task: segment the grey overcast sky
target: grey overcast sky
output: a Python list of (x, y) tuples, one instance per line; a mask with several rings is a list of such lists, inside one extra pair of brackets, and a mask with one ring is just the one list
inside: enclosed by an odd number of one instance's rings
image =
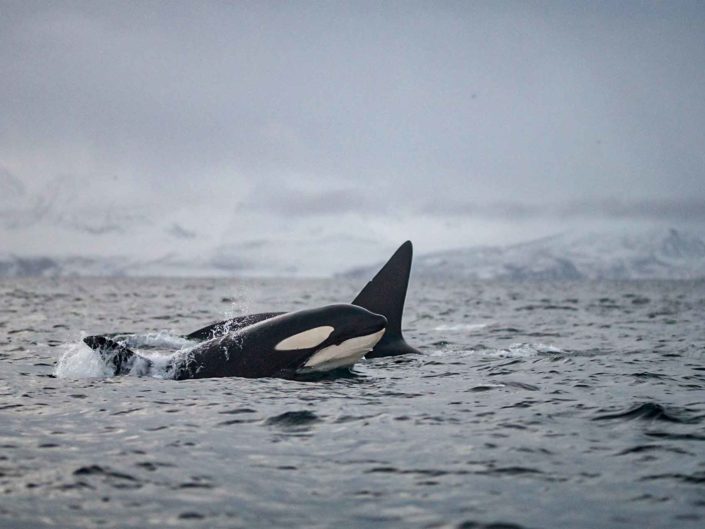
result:
[[(140, 211), (177, 212), (178, 228), (198, 236), (205, 230), (219, 230), (218, 243), (237, 243), (289, 236), (360, 237), (394, 243), (409, 237), (423, 241), (428, 249), (538, 236), (582, 223), (645, 222), (705, 226), (705, 2), (592, 1), (382, 2), (138, 2), (0, 1), (0, 184), (32, 196), (70, 177), (84, 200), (66, 200), (53, 208), (100, 208), (100, 197), (110, 197)], [(29, 238), (8, 239), (13, 251), (21, 252), (23, 241), (37, 254), (44, 232), (36, 229)]]

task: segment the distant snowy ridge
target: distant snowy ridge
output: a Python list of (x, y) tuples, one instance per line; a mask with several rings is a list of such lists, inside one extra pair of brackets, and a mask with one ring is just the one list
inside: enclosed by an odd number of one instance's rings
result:
[[(625, 234), (590, 233), (586, 234), (561, 234), (524, 243), (506, 246), (486, 246), (452, 250), (417, 256), (414, 263), (413, 274), (424, 277), (491, 280), (497, 279), (520, 280), (634, 279), (692, 279), (705, 278), (705, 242), (696, 235), (673, 229)], [(375, 267), (350, 270), (346, 275), (367, 276)]]
[(0, 277), (156, 277), (160, 276), (171, 277), (221, 277), (225, 276), (284, 275), (277, 268), (240, 265), (234, 262), (225, 264), (217, 260), (217, 255), (207, 259), (188, 259), (171, 255), (153, 259), (145, 259), (123, 256), (97, 256), (87, 257), (83, 256), (51, 257), (44, 256), (24, 257), (13, 255), (0, 255)]
[(367, 256), (384, 255), (388, 248), (374, 236), (353, 236), (335, 226), (313, 230), (304, 223), (282, 234), (277, 229), (278, 218), (238, 206), (238, 196), (203, 188), (203, 194), (186, 203), (168, 196), (162, 201), (149, 200), (136, 182), (111, 177), (64, 175), (53, 178), (41, 185), (26, 186), (0, 164), (0, 277), (123, 276), (297, 276), (320, 277), (367, 261)]
[(698, 237), (671, 229), (665, 232), (651, 232), (640, 234), (589, 234), (577, 235), (565, 234), (510, 246), (473, 248), (426, 255), (417, 259), (415, 272), (421, 275), (436, 275), (482, 279), (540, 280), (545, 279), (689, 279), (705, 277), (705, 243)]
[[(372, 255), (383, 261), (398, 243), (365, 231), (353, 237), (340, 226), (321, 227), (303, 224), (295, 232), (278, 233), (276, 219), (261, 233), (250, 233), (249, 227), (264, 224), (269, 219), (231, 205), (233, 198), (221, 193), (187, 204), (151, 203), (129, 183), (118, 180), (68, 176), (58, 177), (45, 185), (29, 188), (0, 165), (0, 277), (127, 276), (298, 276), (325, 276), (339, 270), (347, 276), (371, 277), (382, 262), (367, 266)], [(702, 238), (686, 230), (662, 229), (617, 232), (567, 233), (515, 245), (474, 247), (424, 254), (422, 244), (418, 243), (413, 273), (420, 276), (449, 278), (531, 280), (552, 279), (685, 279), (705, 277), (705, 243)]]
[[(140, 261), (124, 257), (23, 257), (12, 255), (0, 256), (0, 277), (65, 277), (88, 276), (102, 277), (106, 276), (159, 275), (198, 275), (197, 270), (185, 263), (173, 263), (166, 259), (150, 261)], [(168, 273), (171, 268), (173, 273)]]
[[(514, 245), (473, 247), (415, 256), (413, 272), (416, 276), (463, 279), (490, 280), (496, 279), (521, 280), (637, 279), (692, 279), (705, 278), (705, 241), (690, 233), (672, 229), (624, 234), (563, 234)], [(23, 256), (0, 253), (0, 277), (63, 276), (297, 276), (306, 271), (304, 263), (286, 263), (271, 259), (275, 251), (267, 242), (256, 245), (217, 245), (192, 257), (182, 253), (148, 257), (128, 256)], [(344, 276), (367, 277), (374, 273), (381, 263), (370, 266), (360, 267), (344, 272)]]

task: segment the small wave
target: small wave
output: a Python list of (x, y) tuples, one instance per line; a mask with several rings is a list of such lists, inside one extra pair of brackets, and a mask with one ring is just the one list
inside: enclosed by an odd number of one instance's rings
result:
[(565, 351), (557, 347), (540, 343), (536, 344), (522, 343), (516, 343), (510, 345), (507, 349), (503, 349), (487, 351), (480, 353), (484, 356), (495, 358), (524, 358), (542, 355), (556, 355), (565, 354)]
[(479, 473), (488, 475), (511, 476), (515, 476), (537, 474), (543, 474), (542, 471), (534, 468), (517, 466), (511, 466), (507, 467), (491, 468)]
[(466, 391), (477, 392), (479, 392), (488, 391), (499, 388), (503, 388), (507, 386), (504, 384), (482, 384), (473, 387)]
[(217, 413), (221, 414), (231, 415), (257, 413), (255, 412), (257, 411), (251, 408), (233, 408), (235, 409), (231, 409), (223, 411)]
[(122, 472), (118, 472), (108, 467), (104, 467), (99, 465), (91, 465), (78, 468), (72, 474), (81, 478), (96, 478), (102, 480), (109, 486), (119, 489), (134, 489), (141, 488), (143, 485), (138, 478), (129, 474)]
[(513, 523), (505, 522), (492, 522), (488, 523), (480, 522), (473, 520), (467, 520), (457, 525), (457, 529), (524, 529), (524, 526), (518, 525)]
[(540, 388), (534, 385), (522, 382), (514, 381), (505, 381), (505, 385), (509, 387), (513, 387), (519, 389), (523, 389), (529, 391), (539, 391)]
[(288, 428), (306, 426), (320, 421), (319, 417), (313, 412), (306, 410), (299, 411), (291, 411), (283, 413), (279, 415), (268, 418), (264, 423), (268, 425), (277, 426)]
[(435, 327), (433, 331), (446, 332), (450, 332), (463, 331), (472, 332), (487, 328), (491, 325), (488, 323), (458, 323), (456, 324), (442, 324)]
[(664, 407), (659, 404), (650, 402), (646, 402), (622, 412), (596, 416), (593, 420), (610, 420), (615, 419), (628, 420), (641, 419), (639, 420), (661, 421), (685, 424), (692, 423), (693, 419), (682, 418), (671, 412), (668, 412)]
[(618, 453), (618, 455), (638, 454), (647, 452), (658, 451), (664, 451), (679, 454), (693, 455), (692, 453), (678, 447), (674, 447), (665, 445), (655, 444), (648, 444), (644, 445), (637, 445), (623, 450)]
[(685, 433), (663, 432), (657, 431), (652, 432), (646, 432), (645, 435), (649, 437), (660, 439), (672, 440), (677, 441), (705, 441), (705, 436), (697, 434)]
[(665, 479), (670, 480), (675, 480), (690, 484), (705, 484), (705, 472), (696, 472), (692, 474), (674, 473), (669, 473), (645, 476), (640, 479), (640, 481), (646, 481), (661, 480)]
[(179, 513), (178, 518), (182, 520), (201, 520), (205, 518), (205, 515), (202, 514), (194, 511), (186, 511), (188, 512)]

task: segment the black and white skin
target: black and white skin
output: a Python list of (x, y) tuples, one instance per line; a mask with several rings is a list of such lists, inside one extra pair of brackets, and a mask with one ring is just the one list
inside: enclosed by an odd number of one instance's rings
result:
[(157, 365), (153, 359), (136, 353), (114, 340), (101, 336), (89, 336), (83, 340), (101, 355), (104, 362), (113, 369), (115, 375), (135, 374), (149, 376), (158, 372), (161, 376), (178, 380), (200, 378), (225, 377), (290, 377), (352, 366), (374, 347), (384, 334), (387, 321), (385, 317), (360, 307), (348, 304), (337, 304), (282, 314), (205, 341), (193, 348), (175, 353)]
[[(401, 245), (387, 262), (351, 303), (385, 316), (388, 321), (386, 333), (366, 358), (374, 358), (414, 353), (420, 353), (417, 349), (407, 344), (402, 334), (402, 318), (410, 274), (413, 254), (413, 246), (409, 240)], [(260, 321), (284, 314), (283, 312), (267, 312), (240, 316), (211, 324), (185, 336), (188, 340), (200, 340), (209, 339)]]
[[(389, 260), (349, 305), (341, 304), (294, 312), (268, 312), (240, 316), (211, 324), (184, 336), (187, 341), (200, 343), (193, 348), (175, 353), (161, 369), (167, 377), (178, 379), (232, 376), (252, 377), (287, 376), (309, 372), (320, 372), (351, 366), (363, 357), (374, 358), (420, 352), (406, 343), (402, 334), (402, 317), (410, 273), (413, 252), (412, 243), (408, 241), (401, 245)], [(114, 333), (85, 337), (84, 342), (97, 352), (116, 374), (153, 374), (155, 369), (154, 361), (127, 348), (125, 342), (133, 333)]]

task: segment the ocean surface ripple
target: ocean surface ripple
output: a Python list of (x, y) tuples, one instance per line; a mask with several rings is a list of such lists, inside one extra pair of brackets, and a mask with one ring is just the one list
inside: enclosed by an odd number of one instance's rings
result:
[(406, 337), (423, 355), (365, 361), (346, 374), (310, 381), (229, 378), (177, 381), (129, 376), (111, 378), (80, 338), (90, 333), (140, 331), (131, 344), (142, 351), (187, 347), (180, 335), (222, 317), (250, 312), (296, 309), (352, 299), (359, 285), (347, 280), (71, 279), (29, 279), (0, 281), (0, 527), (25, 528), (60, 527), (183, 527), (187, 528), (278, 527), (490, 528), (701, 527), (705, 525), (705, 282), (625, 282), (463, 283), (412, 279), (405, 317)]

